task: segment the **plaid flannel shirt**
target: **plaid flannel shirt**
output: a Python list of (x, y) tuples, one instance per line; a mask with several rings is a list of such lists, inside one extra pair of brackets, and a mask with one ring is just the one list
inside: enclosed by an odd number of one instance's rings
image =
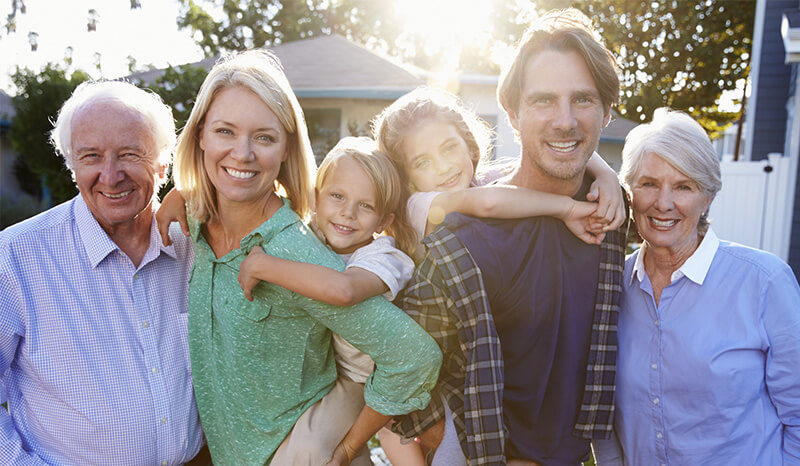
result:
[[(407, 437), (419, 436), (444, 417), (442, 396), (448, 401), (462, 448), (470, 465), (505, 465), (506, 432), (503, 419), (503, 361), (501, 348), (479, 268), (458, 237), (444, 225), (422, 241), (427, 250), (408, 287), (400, 298), (401, 307), (435, 338), (441, 347), (444, 358), (439, 380), (428, 408), (398, 418), (394, 430)], [(609, 231), (600, 247), (599, 273), (593, 316), (592, 331), (583, 398), (573, 435), (588, 439), (609, 437), (613, 426), (615, 369), (617, 346), (617, 327), (623, 270), (626, 232)]]

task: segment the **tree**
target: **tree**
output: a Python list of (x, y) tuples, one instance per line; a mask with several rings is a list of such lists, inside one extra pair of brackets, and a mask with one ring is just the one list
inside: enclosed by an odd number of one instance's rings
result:
[(622, 94), (618, 110), (622, 116), (637, 122), (649, 120), (657, 107), (665, 106), (686, 111), (696, 118), (713, 137), (739, 118), (740, 112), (727, 112), (719, 109), (719, 100), (723, 92), (736, 89), (737, 81), (747, 79), (750, 69), (749, 65), (755, 14), (755, 2), (730, 0), (673, 0), (662, 2), (647, 0), (579, 0), (571, 3), (594, 20), (602, 36), (615, 55), (621, 70)]
[[(725, 112), (718, 107), (722, 92), (736, 89), (737, 83), (748, 76), (755, 8), (755, 2), (732, 0), (670, 0), (663, 2), (648, 0), (542, 0), (537, 3), (540, 12), (555, 7), (575, 6), (594, 20), (602, 36), (617, 57), (621, 72), (622, 92), (619, 111), (622, 116), (635, 121), (647, 121), (656, 107), (665, 106), (683, 110), (693, 115), (713, 136), (739, 117), (739, 112)], [(192, 29), (208, 57), (224, 51), (266, 46), (322, 34), (338, 33), (374, 49), (379, 49), (427, 69), (434, 69), (444, 56), (426, 54), (425, 37), (409, 37), (401, 23), (392, 20), (388, 0), (254, 0), (181, 0), (184, 6), (178, 25)], [(492, 14), (485, 20), (491, 24), (493, 42), (514, 43), (521, 35), (526, 25), (520, 20), (527, 4), (503, 0), (492, 0)], [(464, 47), (459, 52), (461, 69), (488, 72), (498, 72), (487, 47), (480, 49)], [(222, 14), (216, 19), (209, 12), (218, 7)]]
[(168, 105), (172, 108), (178, 130), (182, 129), (188, 118), (201, 85), (207, 74), (207, 70), (203, 68), (186, 64), (176, 67), (169, 66), (153, 83), (149, 84), (134, 80), (134, 83), (141, 87), (146, 87), (157, 93), (163, 100)]
[[(183, 10), (177, 24), (183, 28), (190, 28), (198, 37), (197, 41), (207, 56), (217, 55), (224, 51), (242, 50), (278, 44), (323, 34), (339, 33), (363, 44), (381, 48), (390, 47), (391, 39), (397, 37), (402, 31), (401, 27), (385, 13), (387, 2), (378, 0), (341, 0), (337, 2), (326, 0), (228, 0), (220, 1), (206, 0), (181, 0)], [(218, 19), (207, 11), (213, 8), (221, 10), (222, 14)]]
[(50, 63), (39, 73), (30, 70), (17, 68), (11, 79), (18, 89), (18, 94), (11, 100), (16, 113), (12, 122), (9, 135), (12, 147), (20, 155), (15, 162), (14, 170), (22, 188), (30, 194), (41, 197), (44, 189), (49, 190), (53, 203), (59, 203), (73, 197), (77, 192), (69, 172), (65, 167), (61, 158), (56, 154), (49, 142), (48, 136), (61, 106), (79, 84), (90, 78), (87, 74), (78, 70), (68, 74), (66, 70), (58, 65)]

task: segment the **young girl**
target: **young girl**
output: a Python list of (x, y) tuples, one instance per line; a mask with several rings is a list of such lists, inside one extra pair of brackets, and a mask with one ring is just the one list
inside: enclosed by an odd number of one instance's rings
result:
[[(596, 178), (587, 197), (599, 204), (578, 202), (566, 197), (509, 186), (487, 185), (510, 174), (513, 164), (504, 166), (484, 162), (489, 146), (489, 131), (476, 114), (469, 110), (452, 94), (432, 88), (419, 88), (402, 97), (384, 110), (374, 123), (374, 135), (382, 152), (389, 156), (412, 193), (407, 203), (409, 220), (420, 237), (430, 234), (449, 212), (457, 212), (483, 218), (520, 218), (532, 216), (553, 216), (561, 219), (576, 236), (589, 244), (600, 244), (606, 231), (619, 227), (625, 217), (621, 190), (615, 173), (595, 152), (587, 165), (588, 173)], [(395, 466), (413, 466), (425, 464), (416, 459), (421, 457), (420, 446), (401, 442), (399, 436), (384, 427), (378, 434), (386, 455)], [(451, 420), (444, 428), (444, 438), (434, 459), (434, 464), (458, 464), (464, 461)], [(586, 215), (593, 215), (588, 222)]]

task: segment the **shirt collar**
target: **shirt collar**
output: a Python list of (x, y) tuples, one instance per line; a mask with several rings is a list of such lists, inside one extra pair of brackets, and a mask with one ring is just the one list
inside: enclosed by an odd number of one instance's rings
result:
[[(82, 195), (82, 193), (75, 197), (74, 209), (77, 227), (84, 249), (90, 262), (91, 267), (94, 268), (112, 252), (120, 249), (102, 228), (97, 220), (89, 209)], [(178, 258), (173, 246), (163, 246), (157, 228), (154, 215), (153, 217), (149, 233), (150, 237), (150, 245), (141, 262), (140, 267), (149, 262), (162, 252), (173, 258)]]
[[(709, 269), (712, 261), (719, 246), (719, 240), (713, 230), (709, 227), (705, 235), (697, 248), (693, 253), (671, 276), (671, 283), (684, 276), (699, 285), (702, 285)], [(641, 248), (637, 253), (629, 284), (632, 284), (634, 277), (642, 282), (646, 274)]]

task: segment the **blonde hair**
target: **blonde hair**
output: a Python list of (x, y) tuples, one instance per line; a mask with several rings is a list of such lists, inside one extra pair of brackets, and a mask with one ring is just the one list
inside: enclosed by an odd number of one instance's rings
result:
[(491, 135), (491, 131), (483, 121), (463, 104), (458, 97), (446, 91), (434, 88), (420, 87), (401, 97), (382, 111), (373, 123), (373, 135), (378, 144), (379, 150), (388, 155), (394, 164), (404, 184), (408, 185), (408, 178), (405, 168), (405, 155), (402, 149), (402, 144), (409, 131), (419, 124), (428, 120), (436, 120), (451, 124), (454, 126), (466, 144), (476, 172), (479, 164), (488, 158)]
[(223, 89), (238, 86), (253, 92), (278, 118), (288, 135), (286, 160), (282, 163), (276, 181), (285, 191), (292, 209), (305, 219), (310, 212), (312, 203), (312, 183), (315, 165), (302, 110), (291, 88), (278, 59), (268, 50), (252, 50), (229, 55), (217, 62), (204, 80), (189, 118), (179, 137), (176, 151), (174, 176), (176, 185), (186, 199), (189, 213), (200, 221), (205, 222), (219, 218), (215, 189), (206, 173), (199, 138), (207, 112), (214, 99)]
[(544, 50), (552, 50), (562, 52), (576, 52), (583, 58), (592, 76), (604, 106), (609, 108), (619, 102), (619, 80), (615, 59), (593, 27), (591, 20), (576, 8), (549, 11), (527, 30), (519, 43), (515, 57), (510, 66), (503, 70), (497, 90), (498, 101), (507, 113), (516, 113), (520, 101), (526, 65), (533, 56)]
[(341, 160), (348, 157), (358, 163), (371, 181), (376, 197), (376, 211), (383, 217), (389, 214), (394, 214), (394, 221), (385, 229), (385, 233), (395, 239), (396, 247), (413, 258), (418, 240), (415, 232), (408, 220), (406, 206), (408, 191), (405, 183), (401, 179), (391, 160), (384, 154), (379, 151), (375, 141), (366, 137), (345, 137), (339, 141), (333, 149), (328, 153), (318, 169), (316, 179), (316, 194), (321, 189), (331, 171), (335, 169)]

